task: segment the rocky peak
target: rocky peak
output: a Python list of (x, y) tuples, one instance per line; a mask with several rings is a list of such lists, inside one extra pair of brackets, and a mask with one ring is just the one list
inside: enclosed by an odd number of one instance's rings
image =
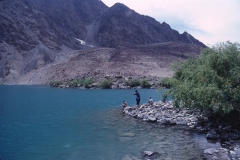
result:
[(147, 16), (141, 15), (130, 9), (125, 5), (120, 3), (116, 3), (99, 17), (98, 18), (97, 23), (93, 26), (95, 26), (95, 37), (97, 42), (100, 46), (116, 48), (127, 47), (135, 45), (143, 45), (162, 42), (181, 42), (200, 45), (200, 46), (205, 47), (205, 45), (198, 41), (193, 38), (189, 38), (184, 34), (180, 34), (175, 30), (171, 29), (171, 28), (166, 22), (160, 23), (153, 18)]
[(34, 7), (48, 15), (54, 18), (60, 19), (67, 22), (66, 18), (67, 19), (73, 20), (74, 23), (79, 22), (77, 23), (83, 22), (89, 24), (97, 17), (107, 10), (108, 8), (102, 1), (96, 0), (45, 0), (40, 0), (42, 1), (36, 0), (29, 0)]
[(115, 3), (111, 8), (111, 9), (116, 11), (116, 12), (120, 11), (129, 10), (129, 8), (122, 3)]
[(127, 17), (132, 14), (131, 13), (131, 12), (135, 12), (123, 4), (121, 3), (116, 3), (111, 7), (101, 16), (100, 15), (100, 19), (107, 18), (118, 17), (116, 18), (121, 19), (120, 17)]
[(162, 25), (163, 26), (166, 28), (167, 28), (171, 29), (170, 25), (165, 22), (163, 22)]
[(203, 47), (207, 47), (205, 45), (198, 40), (196, 39), (190, 34), (185, 31), (182, 35), (192, 44), (198, 44)]

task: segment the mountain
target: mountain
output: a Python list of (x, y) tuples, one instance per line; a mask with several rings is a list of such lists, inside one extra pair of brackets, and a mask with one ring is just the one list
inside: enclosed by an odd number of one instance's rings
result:
[(98, 0), (40, 0), (27, 0), (23, 1), (15, 0), (2, 0), (0, 7), (1, 32), (0, 39), (10, 45), (13, 45), (17, 50), (21, 51), (30, 50), (36, 47), (37, 44), (42, 43), (50, 49), (55, 50), (61, 50), (60, 47), (61, 45), (65, 45), (71, 48), (76, 49), (81, 49), (81, 45), (76, 44), (76, 40), (74, 38), (82, 39), (87, 35), (86, 25), (90, 24), (91, 22), (109, 8)]
[(76, 50), (87, 50), (93, 47), (107, 47), (119, 49), (132, 47), (136, 45), (147, 45), (155, 43), (172, 42), (176, 42), (182, 44), (192, 44), (200, 47), (205, 47), (205, 45), (186, 32), (180, 34), (174, 30), (165, 22), (161, 24), (151, 17), (141, 15), (130, 9), (125, 5), (118, 3), (109, 8), (101, 0), (20, 0), (0, 0), (0, 83), (7, 84), (12, 84), (19, 80), (19, 78), (24, 76), (31, 72), (46, 68), (50, 65), (60, 64), (69, 60), (69, 59)]
[(56, 56), (67, 51), (86, 48), (86, 46), (81, 44), (77, 39), (84, 39), (87, 33), (86, 26), (92, 21), (109, 8), (99, 0), (67, 0), (69, 1), (61, 0), (21, 0), (23, 1), (15, 0), (1, 0), (0, 3), (0, 82), (4, 83), (6, 81), (17, 79), (19, 76), (37, 68), (43, 67), (47, 64), (52, 63), (56, 61)]
[(182, 42), (190, 44), (195, 44), (204, 47), (206, 46), (186, 32), (182, 34), (172, 29), (167, 23), (163, 22), (162, 24), (152, 18), (148, 16), (141, 15), (130, 9), (125, 5), (120, 3), (116, 3), (98, 18), (94, 23), (95, 38), (100, 46), (117, 48), (120, 47), (126, 47), (136, 45), (143, 45), (162, 42)]

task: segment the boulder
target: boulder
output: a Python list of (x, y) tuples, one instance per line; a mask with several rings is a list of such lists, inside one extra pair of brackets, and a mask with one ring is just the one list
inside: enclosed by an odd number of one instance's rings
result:
[(146, 151), (142, 152), (141, 153), (142, 159), (145, 159), (143, 160), (147, 159), (146, 160), (149, 159), (153, 160), (158, 159), (159, 159), (160, 155), (158, 152)]
[(240, 133), (236, 132), (233, 132), (230, 136), (230, 137), (232, 140), (236, 140), (240, 139)]
[(175, 125), (176, 123), (174, 119), (172, 118), (163, 118), (161, 121), (162, 124), (171, 125)]
[(201, 126), (197, 127), (196, 126), (197, 131), (201, 133), (205, 133), (207, 130), (207, 129)]
[(147, 119), (151, 122), (156, 122), (157, 120), (157, 118), (152, 116), (148, 116)]
[(207, 133), (206, 138), (208, 139), (215, 140), (219, 139), (219, 135), (213, 130), (211, 130)]
[(176, 124), (179, 125), (186, 125), (187, 124), (187, 120), (184, 118), (177, 117), (175, 120)]
[(124, 84), (119, 84), (119, 89), (127, 89), (126, 85)]
[(204, 158), (207, 160), (230, 160), (229, 155), (229, 153), (227, 149), (223, 148), (216, 149), (214, 148), (210, 148), (205, 150), (204, 151)]
[(99, 86), (98, 83), (92, 83), (91, 86), (91, 88), (97, 88)]
[(197, 122), (199, 120), (195, 117), (193, 117), (189, 119), (191, 120), (189, 121), (193, 122)]
[(236, 153), (240, 158), (240, 148), (236, 148), (234, 149)]
[(63, 84), (58, 87), (62, 88), (66, 88), (65, 84)]
[(137, 86), (136, 89), (142, 89), (142, 87), (141, 86)]
[(104, 77), (107, 79), (111, 78), (111, 75), (105, 75)]
[(225, 132), (221, 133), (220, 139), (221, 141), (225, 141), (229, 140), (229, 134)]
[(113, 89), (117, 89), (118, 87), (118, 85), (111, 85), (112, 90)]

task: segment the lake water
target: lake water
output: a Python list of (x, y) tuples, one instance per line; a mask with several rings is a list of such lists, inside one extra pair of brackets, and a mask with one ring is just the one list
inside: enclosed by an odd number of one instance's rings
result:
[[(120, 106), (123, 99), (130, 105), (135, 105), (134, 90), (90, 90), (49, 88), (48, 86), (0, 86), (0, 160), (87, 160), (123, 160), (141, 158), (141, 152), (148, 150), (161, 153), (161, 159), (174, 159), (178, 160), (195, 159), (203, 159), (203, 150), (210, 147), (220, 147), (219, 143), (208, 143), (203, 135), (192, 132), (181, 126), (166, 126), (155, 123), (149, 123), (124, 115)], [(141, 103), (146, 103), (150, 96), (155, 100), (160, 100), (160, 94), (155, 90), (145, 89), (147, 90), (139, 90), (141, 97)]]

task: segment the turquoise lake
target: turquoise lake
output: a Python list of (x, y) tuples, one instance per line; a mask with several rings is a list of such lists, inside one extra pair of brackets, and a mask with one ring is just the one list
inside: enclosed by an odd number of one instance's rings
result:
[[(47, 86), (0, 86), (0, 160), (120, 160), (141, 159), (141, 152), (148, 150), (159, 152), (162, 159), (191, 160), (203, 159), (203, 153), (204, 149), (212, 147), (216, 148), (220, 147), (220, 143), (208, 143), (203, 134), (198, 134), (189, 130), (183, 126), (166, 126), (156, 123), (149, 123), (124, 115), (121, 106), (122, 100), (124, 100), (130, 105), (135, 105), (135, 101), (134, 90), (102, 90), (98, 89), (94, 90), (82, 89), (65, 89), (51, 88)], [(155, 102), (160, 100), (160, 94), (156, 90), (144, 89), (139, 90), (141, 97), (141, 103), (146, 103), (151, 95)]]

